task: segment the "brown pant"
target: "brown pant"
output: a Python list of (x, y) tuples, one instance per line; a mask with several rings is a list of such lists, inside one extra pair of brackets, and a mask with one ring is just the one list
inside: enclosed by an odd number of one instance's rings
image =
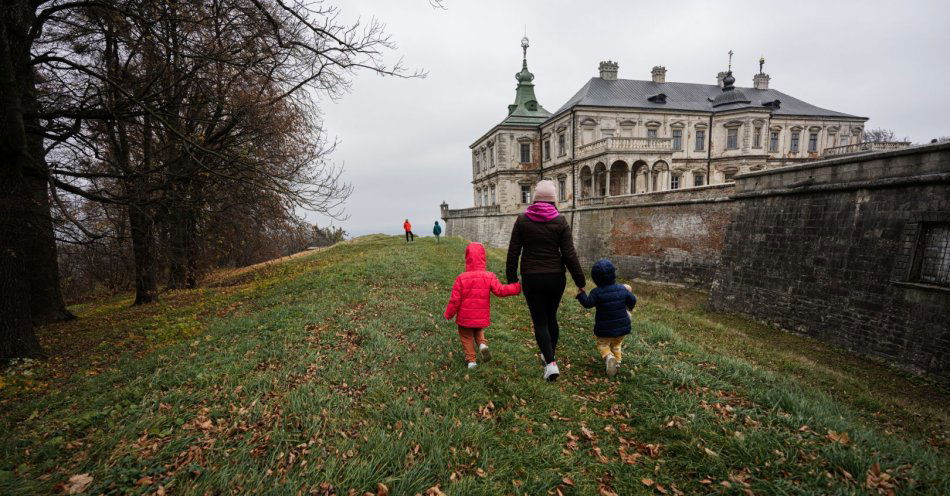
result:
[(487, 344), (484, 335), (483, 329), (458, 326), (458, 332), (462, 345), (466, 362), (476, 362), (476, 344)]

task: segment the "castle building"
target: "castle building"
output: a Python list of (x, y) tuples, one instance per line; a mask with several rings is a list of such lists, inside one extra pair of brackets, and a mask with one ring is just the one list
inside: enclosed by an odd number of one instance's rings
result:
[(523, 68), (514, 76), (517, 82), (515, 102), (508, 106), (508, 116), (471, 144), (474, 205), (499, 213), (519, 212), (531, 199), (533, 185), (541, 178), (555, 180), (558, 186), (559, 209), (604, 203), (605, 198), (714, 185), (732, 181), (736, 174), (784, 166), (817, 159), (831, 150), (860, 144), (866, 118), (820, 108), (769, 87), (770, 77), (761, 70), (765, 59), (760, 59), (760, 72), (753, 77), (753, 87), (737, 87), (730, 67), (717, 75), (717, 84), (667, 82), (665, 66), (652, 67), (650, 80), (618, 79), (619, 64), (608, 60), (599, 64), (599, 76), (592, 78), (553, 114), (541, 106), (534, 93), (534, 75), (528, 70), (526, 57), (528, 38), (523, 38)]

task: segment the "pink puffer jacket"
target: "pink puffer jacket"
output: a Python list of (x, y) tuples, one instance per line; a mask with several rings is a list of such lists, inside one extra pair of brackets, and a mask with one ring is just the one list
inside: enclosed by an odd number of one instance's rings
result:
[(494, 273), (486, 270), (486, 255), (484, 247), (479, 243), (470, 243), (466, 249), (466, 271), (457, 277), (453, 286), (451, 296), (444, 313), (446, 320), (455, 317), (457, 324), (464, 327), (483, 328), (490, 326), (490, 292), (500, 297), (512, 296), (519, 294), (521, 290), (520, 283), (502, 285)]

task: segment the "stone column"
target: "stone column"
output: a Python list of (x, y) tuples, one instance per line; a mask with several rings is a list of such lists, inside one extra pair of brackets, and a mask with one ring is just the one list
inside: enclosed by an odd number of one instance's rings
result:
[(605, 192), (604, 196), (607, 197), (607, 196), (611, 196), (611, 177), (610, 168), (605, 169)]

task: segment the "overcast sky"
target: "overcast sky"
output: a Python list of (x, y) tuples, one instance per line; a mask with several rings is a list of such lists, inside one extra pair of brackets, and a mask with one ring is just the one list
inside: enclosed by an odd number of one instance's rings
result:
[[(429, 71), (426, 79), (399, 80), (361, 73), (356, 76), (351, 92), (338, 101), (322, 103), (327, 132), (341, 142), (332, 160), (345, 166), (345, 178), (355, 189), (345, 208), (350, 218), (338, 223), (351, 234), (400, 233), (403, 219), (408, 216), (418, 234), (430, 234), (443, 199), (453, 208), (472, 207), (469, 144), (504, 118), (515, 95), (515, 74), (521, 66), (520, 41), (526, 26), (531, 45), (527, 58), (540, 104), (553, 113), (593, 75), (602, 59), (619, 61), (619, 78), (648, 79), (653, 65), (666, 65), (668, 81), (714, 84), (717, 73), (727, 67), (727, 51), (734, 50), (733, 70), (739, 86), (750, 86), (760, 56), (764, 54), (771, 87), (823, 108), (870, 117), (868, 127), (886, 127), (919, 143), (950, 134), (950, 38), (948, 1), (796, 1), (792, 2), (734, 1), (480, 1), (445, 0), (446, 10), (432, 9), (426, 0), (337, 0), (345, 19), (376, 18), (383, 22), (399, 48), (387, 58), (392, 61), (401, 56), (408, 67)], [(310, 218), (324, 226), (330, 221), (310, 214)]]

